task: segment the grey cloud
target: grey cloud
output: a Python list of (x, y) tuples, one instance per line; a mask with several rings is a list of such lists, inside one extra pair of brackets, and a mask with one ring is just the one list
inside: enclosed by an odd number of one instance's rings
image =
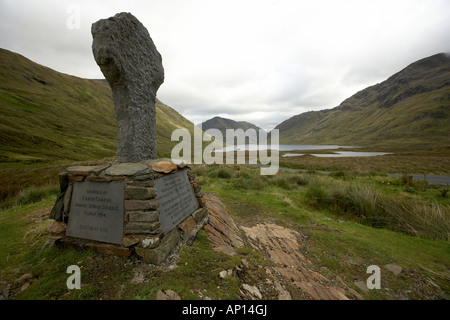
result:
[[(450, 1), (434, 1), (410, 0), (406, 2), (383, 0), (363, 1), (325, 0), (317, 1), (227, 0), (214, 2), (207, 0), (190, 1), (180, 0), (157, 1), (19, 0), (0, 0), (0, 47), (15, 51), (37, 62), (61, 72), (87, 78), (104, 78), (92, 56), (90, 27), (93, 22), (122, 11), (132, 12), (146, 26), (163, 58), (165, 81), (158, 92), (159, 99), (172, 107), (196, 124), (216, 115), (224, 115), (236, 120), (250, 121), (263, 128), (269, 128), (298, 113), (338, 106), (342, 101), (358, 91), (385, 79), (414, 61), (439, 52), (450, 52)], [(78, 6), (81, 11), (80, 28), (70, 30), (66, 25), (69, 14), (67, 10), (70, 5)]]

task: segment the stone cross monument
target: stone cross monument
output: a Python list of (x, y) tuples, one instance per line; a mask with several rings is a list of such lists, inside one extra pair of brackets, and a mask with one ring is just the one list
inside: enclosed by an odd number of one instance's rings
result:
[(95, 249), (103, 253), (121, 256), (130, 256), (135, 253), (146, 263), (160, 264), (181, 245), (194, 241), (196, 235), (209, 219), (204, 194), (198, 181), (188, 165), (182, 164), (177, 165), (168, 160), (157, 159), (155, 95), (164, 78), (164, 73), (160, 55), (156, 49), (145, 27), (130, 13), (120, 13), (111, 18), (100, 20), (92, 25), (93, 51), (96, 60), (112, 89), (118, 125), (118, 161), (98, 166), (72, 166), (60, 174), (60, 192), (49, 217), (55, 220), (49, 229), (49, 238), (64, 246), (72, 246)]
[(147, 30), (139, 20), (129, 13), (118, 13), (112, 18), (100, 20), (93, 24), (91, 30), (93, 38), (92, 50), (96, 61), (112, 89), (116, 115), (118, 122), (118, 140), (117, 157), (119, 162), (136, 162), (157, 158), (156, 119), (155, 99), (157, 90), (164, 81), (164, 72), (161, 55), (157, 50)]

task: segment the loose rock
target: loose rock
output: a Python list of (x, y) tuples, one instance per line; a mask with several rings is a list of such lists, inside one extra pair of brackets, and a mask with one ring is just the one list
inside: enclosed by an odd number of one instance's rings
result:
[(355, 281), (354, 284), (360, 289), (364, 292), (367, 293), (369, 292), (369, 289), (367, 287), (365, 282), (361, 281)]
[(385, 267), (396, 275), (400, 274), (402, 270), (402, 267), (401, 267), (397, 265), (392, 264), (389, 264), (385, 265)]
[(26, 290), (30, 285), (30, 283), (26, 282), (28, 283), (23, 284), (20, 290), (22, 292)]
[(14, 281), (15, 284), (21, 284), (33, 278), (32, 274), (28, 273), (27, 273), (23, 275), (19, 278)]
[(161, 161), (163, 162), (158, 162), (151, 164), (151, 169), (152, 167), (153, 171), (163, 173), (168, 173), (172, 171), (177, 169), (177, 166), (174, 164), (170, 162), (166, 161)]
[(228, 269), (230, 270), (224, 270), (219, 273), (219, 277), (220, 279), (224, 279), (229, 276), (231, 276), (233, 272), (232, 269)]
[(163, 290), (158, 290), (155, 296), (154, 300), (181, 300), (181, 298), (175, 291), (171, 290), (161, 291)]
[(242, 284), (244, 290), (252, 296), (253, 298), (262, 299), (262, 296), (258, 288), (254, 286), (250, 286), (250, 285), (244, 283), (243, 286)]

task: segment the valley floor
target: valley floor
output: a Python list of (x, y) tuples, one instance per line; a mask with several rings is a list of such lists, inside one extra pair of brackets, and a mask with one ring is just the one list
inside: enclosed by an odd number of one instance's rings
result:
[[(418, 150), (414, 151), (398, 150), (394, 147), (385, 147), (381, 151), (392, 152), (392, 154), (382, 156), (364, 157), (348, 157), (336, 158), (314, 157), (303, 151), (300, 153), (305, 153), (305, 156), (297, 157), (281, 157), (280, 162), (283, 167), (311, 170), (342, 171), (349, 173), (360, 174), (407, 174), (450, 175), (450, 147), (444, 147), (427, 150)], [(357, 151), (379, 151), (381, 149), (362, 148)], [(322, 150), (322, 153), (332, 153), (337, 150)]]
[[(450, 221), (449, 210), (450, 200), (445, 188), (411, 181), (404, 177), (396, 178), (373, 174), (365, 175), (339, 170), (325, 176), (310, 170), (306, 173), (281, 171), (275, 176), (260, 176), (258, 168), (234, 165), (216, 166), (193, 166), (193, 170), (208, 196), (208, 205), (213, 211), (228, 215), (230, 229), (221, 246), (214, 237), (214, 213), (206, 229), (200, 232), (193, 245), (184, 247), (160, 267), (142, 264), (138, 259), (106, 256), (93, 251), (81, 251), (61, 249), (48, 240), (49, 213), (58, 190), (50, 190), (33, 200), (18, 202), (16, 197), (1, 209), (0, 218), (0, 296), (9, 299), (153, 299), (159, 290), (174, 290), (183, 299), (307, 299), (448, 299), (450, 295)], [(82, 273), (82, 290), (67, 290), (67, 267), (71, 265), (79, 265)], [(381, 288), (369, 290), (366, 285), (371, 274), (366, 272), (369, 266), (378, 266), (380, 270)]]

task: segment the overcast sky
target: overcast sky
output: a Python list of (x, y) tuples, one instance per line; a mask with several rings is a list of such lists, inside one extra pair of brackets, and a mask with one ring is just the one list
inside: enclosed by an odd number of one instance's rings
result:
[(254, 0), (150, 0), (103, 1), (33, 0), (0, 0), (0, 47), (19, 53), (34, 61), (58, 71), (85, 78), (104, 78), (92, 55), (91, 23), (112, 16), (119, 12), (131, 12), (145, 25), (162, 57), (165, 70), (165, 81), (158, 91), (158, 98), (196, 124), (218, 115), (236, 120), (249, 121), (265, 129), (270, 129), (292, 116), (306, 111), (333, 108), (358, 91), (384, 80), (416, 60), (441, 52), (450, 52), (450, 0), (326, 0), (320, 1)]

